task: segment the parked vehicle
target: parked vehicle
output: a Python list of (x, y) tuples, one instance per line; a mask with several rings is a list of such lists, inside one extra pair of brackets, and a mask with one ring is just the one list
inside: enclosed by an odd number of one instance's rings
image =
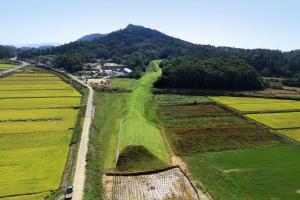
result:
[(68, 186), (65, 193), (65, 200), (71, 200), (72, 199), (73, 191), (73, 186)]

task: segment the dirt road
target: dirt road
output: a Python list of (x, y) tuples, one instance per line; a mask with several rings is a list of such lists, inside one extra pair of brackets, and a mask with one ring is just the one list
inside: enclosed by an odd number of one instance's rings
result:
[(75, 80), (76, 80), (87, 87), (88, 87), (89, 91), (89, 93), (86, 110), (84, 122), (83, 126), (81, 139), (77, 157), (75, 174), (74, 177), (73, 185), (74, 187), (73, 200), (81, 200), (83, 199), (83, 195), (85, 178), (86, 174), (85, 175), (86, 167), (86, 158), (88, 149), (89, 131), (92, 119), (93, 107), (93, 89), (89, 86), (85, 85), (84, 83), (80, 81), (75, 78)]

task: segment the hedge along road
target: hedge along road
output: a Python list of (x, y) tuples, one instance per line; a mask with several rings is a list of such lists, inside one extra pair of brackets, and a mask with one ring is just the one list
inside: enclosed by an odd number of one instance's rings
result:
[(75, 173), (73, 182), (74, 190), (73, 196), (73, 200), (82, 200), (83, 198), (84, 188), (84, 184), (86, 176), (86, 159), (88, 148), (89, 131), (93, 115), (93, 89), (89, 86), (80, 81), (75, 77), (71, 75), (72, 78), (89, 89), (89, 93), (88, 98), (86, 110), (83, 126), (80, 144), (77, 157)]

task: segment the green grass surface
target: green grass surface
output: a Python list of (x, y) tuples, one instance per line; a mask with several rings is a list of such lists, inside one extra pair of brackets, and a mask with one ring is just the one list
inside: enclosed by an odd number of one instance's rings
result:
[(289, 130), (279, 130), (280, 133), (287, 136), (288, 137), (293, 139), (299, 142), (300, 142), (300, 129), (291, 129)]
[[(21, 72), (16, 76), (4, 78), (11, 81), (0, 80), (0, 90), (8, 90), (0, 92), (0, 172), (1, 176), (0, 181), (0, 197), (13, 200), (42, 199), (51, 192), (58, 189), (66, 163), (74, 127), (76, 123), (79, 109), (71, 108), (79, 106), (81, 99), (81, 95), (72, 87), (53, 74), (41, 69), (35, 68), (28, 68), (20, 71), (26, 71), (23, 78)], [(57, 80), (55, 81), (35, 81), (42, 78)], [(26, 75), (29, 71), (34, 73), (38, 77), (33, 77)], [(55, 89), (53, 90), (31, 90), (34, 89), (40, 89), (44, 87)], [(27, 79), (27, 81), (17, 81), (23, 79)], [(59, 88), (67, 90), (54, 90)], [(41, 77), (37, 75), (42, 72)]]
[(132, 90), (137, 86), (138, 82), (139, 81), (135, 79), (125, 78), (112, 78), (111, 80), (110, 78), (111, 84), (108, 86), (111, 87), (120, 88), (128, 90)]
[(95, 109), (95, 119), (92, 124), (90, 138), (89, 142), (87, 171), (87, 175), (85, 187), (85, 199), (90, 200), (96, 200), (103, 199), (103, 193), (102, 176), (104, 172), (113, 170), (116, 165), (116, 151), (118, 139), (118, 135), (120, 126), (120, 122), (123, 117), (125, 111), (127, 99), (128, 99), (129, 95), (128, 93), (103, 93), (105, 92), (98, 93), (96, 92), (94, 97)]
[(251, 114), (245, 115), (248, 117), (263, 124), (267, 126), (275, 129), (290, 128), (299, 128), (300, 126), (300, 112), (289, 112), (287, 113), (271, 113), (255, 114)]
[[(120, 152), (131, 146), (144, 146), (148, 151), (159, 159), (167, 163), (169, 160), (169, 156), (168, 151), (165, 145), (158, 126), (155, 122), (155, 117), (152, 112), (148, 112), (152, 105), (152, 96), (151, 89), (154, 82), (161, 75), (161, 71), (158, 66), (158, 68), (152, 68), (157, 70), (149, 71), (139, 80), (138, 85), (129, 98), (128, 105), (127, 105), (125, 117), (121, 126), (120, 137)], [(146, 113), (152, 113), (151, 116), (146, 116)]]
[(230, 180), (238, 186), (237, 190), (241, 191), (242, 194), (240, 199), (253, 199), (257, 200), (276, 199), (281, 199), (296, 200), (300, 198), (299, 189), (300, 172), (299, 167), (300, 163), (300, 159), (299, 155), (300, 151), (300, 146), (297, 145), (287, 146), (282, 147), (257, 149), (241, 151), (234, 151), (214, 153), (208, 154), (208, 157), (213, 164)]
[(226, 105), (240, 111), (245, 112), (254, 112), (271, 111), (292, 110), (299, 110), (300, 108), (300, 101), (288, 100), (271, 99), (263, 98), (241, 97), (240, 97), (218, 96), (220, 97), (209, 97), (212, 99), (218, 102)]
[(76, 97), (66, 98), (63, 97), (59, 98), (27, 98), (7, 99), (0, 99), (0, 109), (26, 109), (45, 108), (55, 108), (74, 107), (80, 105), (81, 98), (80, 97)]

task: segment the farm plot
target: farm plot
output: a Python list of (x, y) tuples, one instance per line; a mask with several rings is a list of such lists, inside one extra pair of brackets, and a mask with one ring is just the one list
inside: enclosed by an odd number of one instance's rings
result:
[[(0, 172), (1, 176), (0, 183), (0, 198), (11, 199), (42, 199), (47, 194), (59, 188), (63, 172), (67, 161), (67, 157), (74, 127), (76, 123), (81, 99), (81, 94), (59, 78), (50, 73), (46, 73), (48, 76), (42, 76), (37, 79), (47, 78), (55, 79), (55, 81), (35, 81), (36, 77), (27, 76), (28, 69), (20, 71), (26, 71), (24, 78), (20, 72), (12, 78), (8, 77), (12, 81), (0, 81), (0, 88), (10, 87), (10, 91), (0, 91)], [(50, 90), (31, 90), (40, 84), (38, 83), (47, 83), (47, 86), (56, 85)], [(45, 74), (45, 70), (32, 68), (29, 70), (37, 76), (40, 72)], [(68, 89), (64, 90), (55, 88), (58, 85)], [(19, 81), (24, 79), (25, 77), (26, 81)]]
[(15, 91), (0, 91), (0, 99), (9, 98), (17, 98), (28, 97), (32, 98), (41, 97), (79, 97), (81, 96), (80, 93), (75, 90), (28, 90), (26, 91), (19, 90)]
[(255, 114), (251, 114), (245, 115), (248, 117), (265, 125), (274, 129), (296, 128), (299, 128), (300, 126), (300, 112), (290, 112), (286, 113), (271, 113)]
[(16, 109), (34, 109), (61, 108), (65, 108), (76, 107), (80, 105), (81, 97), (63, 98), (65, 97), (54, 97), (50, 98), (22, 98), (4, 99), (0, 99), (0, 110), (5, 109), (3, 110)]
[(215, 151), (235, 149), (245, 148), (253, 146), (264, 145), (272, 146), (283, 142), (281, 138), (275, 134), (271, 133), (265, 128), (259, 127), (252, 123), (214, 105), (179, 106), (163, 106), (159, 107), (159, 116), (164, 125), (168, 130), (166, 134), (170, 141), (176, 154), (182, 155), (190, 153), (211, 151)]
[[(136, 158), (144, 159), (147, 157), (153, 160), (159, 160), (159, 163), (169, 163), (169, 156), (168, 151), (165, 145), (157, 123), (156, 114), (152, 104), (152, 99), (151, 88), (154, 82), (162, 72), (159, 69), (158, 71), (148, 72), (140, 79), (137, 87), (131, 94), (128, 101), (126, 114), (124, 119), (122, 123), (119, 137), (120, 145), (120, 156), (118, 162), (118, 166), (127, 165), (124, 163), (128, 163), (132, 164), (134, 162), (127, 162), (131, 159), (138, 159)], [(135, 155), (132, 153), (136, 152)]]
[(8, 70), (9, 69), (15, 67), (15, 65), (11, 64), (0, 63), (0, 71)]
[(194, 105), (198, 104), (209, 103), (213, 102), (213, 101), (206, 97), (202, 96), (192, 96), (184, 95), (166, 94), (155, 95), (155, 100), (157, 105), (162, 106), (181, 105)]
[(106, 188), (107, 193), (106, 200), (139, 200), (158, 199), (165, 200), (169, 199), (178, 200), (198, 200), (197, 195), (190, 183), (180, 170), (179, 168), (174, 168), (169, 170), (161, 172), (148, 175), (125, 176), (119, 175), (108, 177), (105, 179), (111, 179), (112, 184), (106, 184), (106, 187), (112, 186), (110, 188)]
[(300, 156), (299, 158), (300, 149), (300, 145), (293, 145), (289, 146), (257, 149), (238, 151), (233, 151), (213, 153), (207, 154), (207, 156), (210, 161), (223, 175), (227, 179), (234, 183), (237, 194), (237, 199), (253, 199), (257, 200), (276, 199), (281, 199), (296, 200), (300, 198), (299, 190), (300, 172), (299, 168), (300, 162)]
[(213, 100), (242, 112), (260, 112), (279, 111), (300, 110), (300, 101), (290, 100), (271, 99), (265, 98), (240, 97), (219, 96), (221, 97), (209, 97)]
[[(244, 149), (271, 148), (284, 147), (291, 143), (286, 139), (278, 135), (271, 132), (266, 128), (257, 125), (248, 120), (240, 117), (213, 104), (209, 104), (205, 103), (196, 105), (187, 105), (183, 106), (182, 104), (170, 106), (159, 106), (158, 111), (161, 121), (166, 128), (165, 134), (171, 145), (173, 152), (181, 157), (186, 163), (192, 178), (196, 179), (197, 187), (201, 190), (207, 191), (215, 200), (250, 199), (255, 199), (250, 196), (243, 190), (244, 185), (235, 182), (220, 169), (206, 156), (209, 154), (227, 152), (243, 151)], [(234, 168), (230, 170), (234, 173)], [(263, 182), (263, 178), (259, 181)], [(250, 161), (255, 163), (255, 160)]]
[(299, 142), (300, 142), (300, 129), (290, 129), (288, 130), (278, 130), (278, 132), (289, 137), (290, 138), (291, 138)]

